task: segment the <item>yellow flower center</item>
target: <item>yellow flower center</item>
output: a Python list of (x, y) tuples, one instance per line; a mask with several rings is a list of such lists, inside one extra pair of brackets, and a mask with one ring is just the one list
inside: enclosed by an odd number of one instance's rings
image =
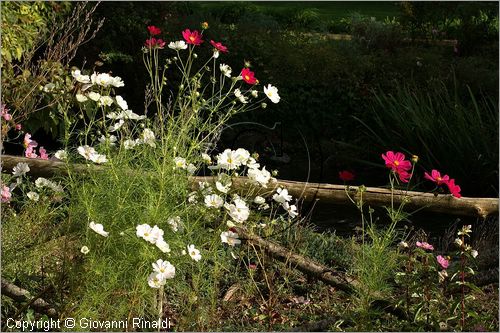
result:
[(250, 79), (249, 75), (245, 75), (245, 80), (250, 80)]
[(397, 166), (399, 165), (399, 161), (394, 161), (394, 165)]
[(441, 177), (437, 177), (436, 181), (437, 180), (439, 182), (443, 179)]
[(193, 41), (191, 42), (195, 41), (195, 37), (194, 36), (191, 36), (189, 37), (190, 41)]

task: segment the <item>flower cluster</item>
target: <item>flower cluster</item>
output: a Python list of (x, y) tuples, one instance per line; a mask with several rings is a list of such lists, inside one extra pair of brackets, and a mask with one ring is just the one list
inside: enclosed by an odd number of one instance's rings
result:
[(162, 252), (167, 253), (171, 251), (168, 243), (166, 243), (163, 237), (164, 231), (156, 225), (153, 227), (147, 224), (141, 224), (136, 227), (136, 233), (137, 237), (141, 238), (152, 244), (156, 245)]
[[(404, 153), (398, 152), (389, 151), (384, 154), (381, 154), (382, 158), (385, 162), (386, 167), (391, 169), (399, 178), (403, 183), (408, 183), (410, 179), (414, 172), (408, 172), (412, 170), (412, 164), (410, 161), (405, 159)], [(430, 174), (425, 172), (423, 177), (434, 182), (438, 185), (446, 185), (453, 197), (460, 198), (461, 187), (455, 184), (455, 179), (451, 179), (448, 175), (441, 176), (441, 173), (437, 170), (432, 170)], [(414, 156), (412, 159), (415, 164), (418, 160), (418, 157)]]

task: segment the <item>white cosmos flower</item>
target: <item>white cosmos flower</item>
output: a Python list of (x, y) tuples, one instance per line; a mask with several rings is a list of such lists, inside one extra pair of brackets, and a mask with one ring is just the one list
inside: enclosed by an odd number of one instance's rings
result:
[(146, 238), (144, 239), (150, 242), (150, 243), (155, 244), (159, 239), (163, 239), (164, 231), (157, 226), (156, 224), (151, 230), (150, 233), (150, 238), (149, 236), (147, 240)]
[(156, 145), (155, 135), (153, 131), (147, 128), (145, 128), (142, 134), (142, 142), (154, 148)]
[(220, 208), (224, 203), (224, 201), (221, 196), (220, 196), (216, 194), (206, 195), (204, 201), (206, 206), (212, 208)]
[(81, 94), (76, 94), (75, 96), (77, 101), (81, 103), (85, 102), (89, 99), (87, 97)]
[(123, 87), (125, 85), (121, 78), (122, 77), (115, 76), (117, 77), (113, 77), (111, 81), (111, 85), (115, 87)]
[(84, 254), (88, 254), (90, 250), (89, 249), (87, 246), (83, 246), (80, 251), (80, 252)]
[(62, 186), (51, 181), (45, 178), (41, 177), (39, 177), (35, 182), (35, 186), (38, 188), (42, 188), (47, 187), (51, 189), (55, 192), (63, 192), (63, 190)]
[(136, 141), (129, 139), (128, 139), (124, 141), (124, 147), (126, 150), (134, 148), (137, 145)]
[(82, 75), (80, 70), (76, 69), (78, 70), (73, 70), (71, 73), (73, 77), (77, 81), (81, 83), (90, 83), (90, 79), (89, 75)]
[(89, 92), (88, 97), (89, 98), (94, 101), (98, 102), (101, 96), (99, 93), (93, 92)]
[(164, 239), (158, 239), (155, 244), (163, 253), (167, 253), (171, 252), (171, 250), (169, 244), (164, 241)]
[(113, 132), (117, 131), (123, 126), (124, 122), (124, 120), (119, 120), (118, 122), (110, 126), (108, 129), (109, 132)]
[(280, 101), (280, 97), (278, 94), (278, 89), (270, 84), (269, 83), (267, 87), (264, 87), (264, 92), (269, 99), (274, 103), (278, 103)]
[(102, 224), (96, 224), (95, 222), (91, 221), (89, 224), (89, 228), (91, 229), (98, 234), (104, 237), (108, 237), (109, 233), (109, 232), (104, 231), (104, 228)]
[(100, 96), (98, 104), (101, 106), (111, 106), (113, 103), (113, 99), (109, 96)]
[(116, 95), (118, 96), (115, 96), (116, 102), (120, 107), (123, 111), (128, 110), (128, 104), (120, 95)]
[(195, 245), (191, 244), (192, 245), (187, 246), (188, 252), (192, 259), (196, 261), (197, 261), (201, 260), (202, 256), (201, 257), (200, 251), (195, 248)]
[(456, 238), (454, 242), (454, 243), (460, 247), (464, 244), (463, 243), (461, 239), (460, 238)]
[(197, 201), (197, 193), (198, 192), (194, 191), (188, 194), (187, 202), (192, 204), (197, 203), (198, 199)]
[(120, 113), (114, 112), (108, 113), (106, 117), (110, 119), (124, 119), (137, 120), (141, 120), (146, 118), (145, 114), (141, 116), (135, 113), (131, 110), (123, 110), (119, 112)]
[(283, 204), (282, 202), (282, 207), (286, 210), (291, 218), (298, 216), (297, 208), (296, 205), (289, 205), (289, 203), (288, 202), (284, 202)]
[(236, 157), (239, 163), (243, 164), (241, 165), (246, 165), (250, 157), (250, 154), (248, 150), (242, 148), (238, 148), (235, 152)]
[(169, 48), (177, 51), (187, 49), (188, 47), (188, 45), (184, 42), (186, 41), (176, 41), (174, 42), (170, 42), (168, 45)]
[(256, 196), (253, 201), (255, 203), (260, 205), (265, 204), (265, 198), (264, 198), (261, 196)]
[(152, 263), (152, 265), (154, 272), (161, 274), (163, 277), (163, 279), (171, 279), (175, 277), (175, 268), (171, 263), (167, 261), (163, 261), (162, 259), (158, 259), (155, 263)]
[(114, 146), (116, 144), (117, 138), (116, 136), (112, 135), (111, 135), (108, 137), (107, 137), (104, 135), (103, 135), (98, 139), (100, 143), (104, 144), (108, 143), (110, 146)]
[(282, 204), (291, 200), (292, 198), (292, 196), (288, 194), (288, 190), (287, 189), (279, 188), (276, 191), (277, 193), (273, 195), (272, 199), (276, 201), (277, 202)]
[(241, 244), (241, 241), (238, 237), (240, 236), (236, 233), (231, 231), (225, 231), (227, 232), (222, 232), (220, 236), (221, 238), (222, 243), (226, 243), (230, 246), (234, 247), (236, 245)]
[(222, 73), (224, 75), (227, 77), (231, 77), (231, 74), (232, 70), (230, 66), (226, 64), (220, 64), (220, 66), (219, 66)]
[(176, 217), (169, 218), (167, 221), (167, 222), (170, 226), (173, 232), (175, 232), (179, 231), (180, 227), (181, 219), (179, 216), (174, 216)]
[(87, 145), (83, 146), (81, 146), (77, 148), (77, 152), (86, 159), (89, 160), (91, 156), (91, 155), (96, 153), (95, 149)]
[(266, 187), (271, 178), (271, 175), (269, 171), (265, 170), (265, 167), (263, 167), (262, 170), (251, 168), (253, 169), (248, 169), (248, 173), (247, 174), (249, 179), (260, 184), (261, 186)]
[(256, 90), (252, 90), (251, 92), (251, 96), (255, 98), (259, 97), (258, 96), (258, 91)]
[(39, 194), (35, 192), (31, 191), (27, 193), (27, 197), (31, 200), (35, 202), (39, 201)]
[(218, 58), (220, 54), (218, 50), (216, 49), (214, 49), (213, 54), (213, 58), (217, 59)]
[(230, 181), (228, 184), (224, 185), (221, 182), (217, 181), (216, 180), (215, 186), (216, 184), (216, 189), (222, 193), (223, 193), (227, 194), (232, 184)]
[(60, 150), (56, 151), (55, 155), (54, 155), (57, 159), (62, 160), (66, 160), (68, 156), (67, 152), (64, 150)]
[(180, 169), (186, 169), (187, 167), (187, 163), (185, 158), (181, 157), (175, 157), (174, 160), (175, 168)]
[(153, 272), (148, 277), (148, 285), (152, 288), (158, 289), (166, 283), (166, 280), (161, 273)]
[(92, 83), (95, 84), (105, 87), (107, 87), (113, 84), (113, 77), (106, 73), (96, 73), (94, 72), (91, 76), (90, 78)]
[(241, 161), (237, 159), (239, 158), (238, 157), (235, 152), (230, 149), (226, 149), (223, 153), (217, 155), (217, 162), (218, 166), (224, 169), (228, 170), (232, 170), (236, 169), (241, 165)]
[(95, 163), (98, 164), (102, 164), (108, 162), (108, 160), (106, 156), (102, 154), (94, 153), (93, 152), (90, 156), (90, 160)]
[(228, 212), (228, 213), (233, 220), (238, 223), (241, 223), (247, 220), (249, 216), (250, 212), (249, 208), (243, 200), (239, 198), (237, 198), (233, 200), (233, 204), (231, 204), (225, 203), (224, 206)]
[(207, 164), (211, 164), (211, 158), (208, 154), (204, 153), (202, 153), (201, 156), (203, 161)]
[(195, 173), (197, 168), (196, 167), (194, 164), (190, 163), (189, 163), (186, 168), (186, 169), (189, 174), (193, 174)]
[(248, 103), (248, 98), (244, 96), (240, 90), (241, 89), (235, 89), (234, 94), (239, 101), (244, 104)]
[(476, 250), (472, 250), (471, 253), (472, 257), (475, 258), (478, 256), (478, 251)]
[(136, 236), (144, 239), (148, 237), (150, 237), (152, 229), (150, 225), (146, 224), (136, 225)]
[(246, 163), (247, 167), (250, 169), (258, 169), (260, 166), (260, 164), (256, 162), (256, 161), (253, 157), (249, 157)]
[(28, 171), (29, 173), (30, 169), (27, 163), (22, 162), (18, 162), (16, 166), (14, 166), (13, 171), (12, 173), (14, 177), (19, 177), (24, 176)]

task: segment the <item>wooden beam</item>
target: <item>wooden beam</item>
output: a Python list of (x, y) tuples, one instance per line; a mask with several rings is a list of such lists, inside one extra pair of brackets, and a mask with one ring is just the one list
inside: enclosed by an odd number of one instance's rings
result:
[[(386, 206), (391, 204), (391, 200), (398, 206), (405, 199), (407, 208), (412, 210), (422, 209), (427, 211), (462, 216), (474, 216), (484, 218), (490, 215), (498, 214), (499, 198), (479, 198), (463, 197), (458, 199), (448, 195), (410, 191), (398, 190), (392, 195), (390, 190), (367, 186), (362, 194), (363, 200), (367, 205), (378, 206)], [(297, 198), (301, 198), (307, 201), (318, 199), (323, 202), (353, 205), (346, 194), (346, 189), (344, 185), (339, 185), (303, 182), (284, 180), (277, 180), (266, 189), (258, 188), (258, 193), (268, 194), (278, 186), (287, 188), (290, 194)], [(49, 177), (56, 174), (66, 175), (68, 166), (65, 162), (35, 159), (6, 155), (1, 155), (2, 171), (10, 172), (17, 163), (24, 162), (30, 166), (30, 175)], [(233, 187), (243, 192), (251, 185), (248, 179), (244, 177), (233, 179)], [(95, 171), (106, 167), (92, 165), (88, 166), (84, 164), (71, 164), (71, 169), (79, 173), (86, 172), (91, 168)], [(191, 178), (194, 187), (201, 181), (214, 182), (214, 177), (195, 176)], [(348, 190), (351, 196), (357, 199), (361, 196), (357, 186), (350, 186)]]

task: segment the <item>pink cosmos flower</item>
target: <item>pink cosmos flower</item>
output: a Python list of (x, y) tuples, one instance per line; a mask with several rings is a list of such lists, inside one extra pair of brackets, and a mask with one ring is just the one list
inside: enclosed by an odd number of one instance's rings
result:
[(438, 255), (437, 258), (437, 260), (440, 265), (443, 269), (447, 269), (449, 266), (449, 260), (448, 260), (444, 257), (440, 255)]
[(416, 244), (416, 246), (421, 248), (425, 250), (432, 250), (430, 251), (434, 250), (434, 247), (430, 244), (426, 242), (421, 242), (417, 241)]
[(461, 198), (461, 193), (460, 195), (461, 187), (455, 184), (455, 179), (451, 179), (445, 184), (447, 185), (450, 192), (453, 196), (457, 198)]
[(438, 185), (445, 184), (449, 181), (449, 176), (447, 175), (441, 176), (440, 172), (436, 170), (432, 170), (430, 176), (426, 171), (424, 174), (424, 178), (425, 178), (434, 182)]
[(151, 36), (152, 34), (152, 36), (159, 35), (161, 33), (161, 29), (153, 25), (154, 26), (148, 26), (147, 28)]
[(407, 183), (412, 175), (408, 172), (411, 168), (411, 161), (405, 160), (405, 156), (403, 153), (399, 152), (394, 153), (393, 151), (389, 151), (385, 154), (381, 154), (382, 158), (385, 162), (386, 167), (397, 173), (399, 177), (402, 182)]
[(48, 155), (45, 149), (41, 146), (39, 149), (40, 158), (44, 160), (48, 160)]
[(393, 171), (398, 172), (399, 170), (403, 170), (407, 171), (411, 169), (411, 162), (407, 160), (405, 160), (405, 155), (402, 153), (398, 152), (394, 153), (393, 151), (389, 151), (385, 154), (381, 155), (385, 162), (386, 166), (387, 167), (392, 169)]
[(30, 158), (38, 158), (38, 156), (35, 152), (34, 150), (34, 146), (28, 146), (28, 148), (26, 148), (25, 153), (25, 157)]
[(186, 41), (188, 44), (199, 45), (204, 42), (201, 37), (201, 34), (196, 30), (192, 32), (191, 33), (190, 29), (187, 29), (182, 32), (183, 37)]
[(247, 68), (243, 68), (241, 72), (241, 75), (244, 81), (249, 84), (253, 84), (257, 83), (257, 80), (254, 75), (255, 75), (254, 72), (251, 71)]
[(9, 113), (9, 109), (3, 104), (2, 103), (0, 108), (1, 110), (1, 115), (5, 120), (6, 121), (10, 121), (12, 119), (12, 115), (10, 114)]
[(145, 41), (145, 46), (149, 48), (154, 48), (163, 49), (166, 43), (166, 42), (159, 38), (160, 39), (157, 39), (153, 37), (150, 38)]
[(1, 202), (4, 203), (10, 202), (12, 195), (8, 186), (3, 185), (2, 187), (1, 194)]
[(223, 45), (219, 42), (214, 42), (212, 39), (210, 42), (212, 46), (218, 50), (218, 51), (222, 52), (227, 53), (228, 51), (227, 47)]
[(16, 124), (15, 127), (16, 130), (19, 131), (22, 129), (22, 125), (20, 124)]
[(30, 147), (37, 147), (38, 145), (37, 141), (31, 140), (31, 134), (27, 133), (26, 132), (24, 139), (24, 146), (27, 150)]
[(339, 178), (343, 181), (345, 182), (354, 180), (355, 176), (355, 174), (354, 173), (347, 170), (344, 170), (339, 172)]

